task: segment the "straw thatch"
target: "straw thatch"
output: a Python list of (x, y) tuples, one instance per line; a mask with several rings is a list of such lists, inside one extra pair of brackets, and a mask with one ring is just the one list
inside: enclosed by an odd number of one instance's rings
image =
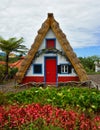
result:
[(72, 46), (71, 48), (70, 44), (67, 39), (65, 34), (64, 34), (60, 28), (58, 23), (54, 18), (53, 14), (52, 13), (48, 13), (48, 18), (44, 22), (39, 30), (37, 35), (35, 39), (33, 44), (32, 44), (31, 48), (28, 53), (28, 54), (23, 61), (19, 70), (16, 76), (17, 78), (17, 82), (20, 83), (21, 83), (31, 63), (35, 56), (35, 55), (39, 48), (45, 36), (50, 28), (51, 28), (59, 42), (65, 53), (68, 58), (72, 64), (75, 70), (79, 77), (80, 81), (84, 81), (88, 79), (88, 77), (84, 69), (76, 55), (73, 51)]

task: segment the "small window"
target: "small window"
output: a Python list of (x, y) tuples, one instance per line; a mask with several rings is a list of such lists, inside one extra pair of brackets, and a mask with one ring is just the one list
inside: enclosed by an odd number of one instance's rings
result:
[(67, 64), (65, 65), (61, 65), (61, 73), (68, 73), (68, 65)]
[(60, 64), (62, 65), (58, 65), (57, 69), (58, 67), (58, 73), (63, 74), (68, 74), (72, 73), (72, 65), (66, 64)]
[(33, 73), (36, 74), (42, 74), (42, 64), (34, 64), (33, 67)]
[(55, 48), (55, 39), (46, 39), (46, 48), (48, 49)]

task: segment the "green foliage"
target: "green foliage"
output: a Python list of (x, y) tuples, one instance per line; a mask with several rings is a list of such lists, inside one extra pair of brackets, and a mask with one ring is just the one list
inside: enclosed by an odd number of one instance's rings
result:
[(94, 72), (95, 71), (95, 67), (94, 63), (95, 61), (99, 61), (100, 59), (100, 57), (98, 56), (92, 56), (90, 57), (86, 57), (82, 58), (84, 57), (79, 57), (80, 60), (86, 71), (87, 72)]
[[(0, 65), (0, 81), (1, 83), (5, 81), (6, 80), (5, 75), (5, 66), (4, 65)], [(8, 76), (7, 79), (11, 79), (14, 78), (14, 77), (18, 70), (18, 68), (9, 68), (8, 72)]]
[(0, 65), (0, 81), (2, 81), (4, 76), (5, 68), (3, 65)]
[(0, 56), (0, 61), (4, 61), (5, 59), (5, 57), (4, 56)]
[(10, 70), (9, 75), (10, 79), (14, 78), (15, 74), (18, 72), (18, 68), (10, 68)]
[(9, 63), (13, 63), (19, 60), (20, 59), (19, 56), (17, 56), (13, 58), (9, 58)]
[(0, 92), (0, 105), (4, 105), (7, 104), (7, 99), (4, 93)]
[(15, 38), (17, 37), (10, 38), (7, 40), (3, 39), (5, 38), (0, 37), (0, 49), (7, 54), (11, 54), (9, 53), (13, 51), (15, 52), (18, 52), (22, 54), (24, 54), (26, 51), (27, 50), (26, 46), (22, 45), (21, 45), (24, 41), (22, 37), (19, 39)]
[(65, 109), (69, 109), (69, 107), (67, 106), (74, 107), (83, 111), (88, 111), (90, 112), (95, 111), (95, 112), (100, 110), (100, 91), (99, 91), (95, 89), (82, 88), (68, 87), (54, 88), (50, 88), (48, 87), (44, 89), (45, 88), (39, 87), (41, 88), (32, 88), (32, 89), (21, 92), (14, 94), (12, 93), (7, 95), (7, 98), (10, 103), (16, 102), (21, 104), (22, 103), (29, 104), (33, 102), (36, 103), (41, 103), (42, 105), (47, 104), (51, 104), (51, 105)]
[(5, 63), (6, 61), (5, 70), (5, 76), (8, 76), (8, 72), (9, 64), (8, 66), (9, 58), (9, 54), (12, 52), (17, 52), (21, 54), (25, 54), (27, 51), (27, 49), (25, 45), (22, 45), (23, 41), (24, 42), (23, 38), (17, 39), (16, 37), (10, 38), (7, 40), (3, 39), (5, 38), (0, 37), (0, 51), (1, 49), (4, 53), (5, 51), (6, 56), (5, 54)]
[(58, 126), (54, 126), (51, 124), (46, 125), (45, 119), (44, 121), (42, 118), (40, 118), (38, 119), (33, 122), (26, 125), (26, 124), (21, 127), (21, 130), (63, 130), (63, 128), (59, 128)]

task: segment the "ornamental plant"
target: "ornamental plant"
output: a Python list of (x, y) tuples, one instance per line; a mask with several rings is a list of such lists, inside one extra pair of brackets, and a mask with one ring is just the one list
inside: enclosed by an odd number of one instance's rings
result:
[(50, 105), (54, 106), (68, 110), (69, 108), (68, 106), (70, 106), (70, 108), (74, 108), (81, 110), (81, 111), (90, 113), (93, 112), (99, 112), (100, 110), (100, 91), (96, 90), (97, 89), (81, 88), (69, 87), (51, 88), (49, 87), (45, 88), (39, 87), (41, 88), (36, 88), (34, 87), (33, 89), (27, 90), (14, 94), (13, 93), (9, 94), (6, 95), (9, 103), (11, 103), (16, 102), (20, 104), (22, 103), (26, 104), (35, 103), (41, 103), (42, 105), (47, 104), (52, 104)]
[(84, 113), (78, 113), (74, 111), (70, 110), (71, 111), (67, 111), (63, 109), (51, 106), (52, 105), (43, 105), (32, 103), (33, 104), (23, 105), (18, 105), (18, 104), (7, 106), (9, 107), (0, 106), (0, 129), (13, 129), (11, 130), (20, 129), (22, 130), (27, 129), (33, 129), (35, 130), (44, 129), (51, 130), (49, 129), (58, 130), (99, 130), (100, 128), (100, 116), (95, 116), (91, 119), (87, 117)]

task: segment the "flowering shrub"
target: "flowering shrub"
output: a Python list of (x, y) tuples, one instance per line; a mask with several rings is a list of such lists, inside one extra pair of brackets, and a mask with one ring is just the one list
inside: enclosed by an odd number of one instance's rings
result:
[(100, 129), (100, 116), (96, 116), (91, 119), (86, 116), (85, 114), (81, 114), (77, 113), (74, 111), (68, 111), (55, 107), (50, 106), (52, 105), (45, 105), (43, 106), (39, 104), (35, 104), (33, 103), (28, 105), (24, 105), (18, 106), (20, 105), (16, 105), (18, 104), (7, 107), (1, 106), (0, 109), (0, 129), (19, 129), (24, 130), (25, 128), (29, 129), (30, 128), (35, 130), (42, 129), (47, 126), (48, 130), (51, 129), (55, 130), (54, 128), (58, 128), (56, 130), (91, 130), (96, 130)]

